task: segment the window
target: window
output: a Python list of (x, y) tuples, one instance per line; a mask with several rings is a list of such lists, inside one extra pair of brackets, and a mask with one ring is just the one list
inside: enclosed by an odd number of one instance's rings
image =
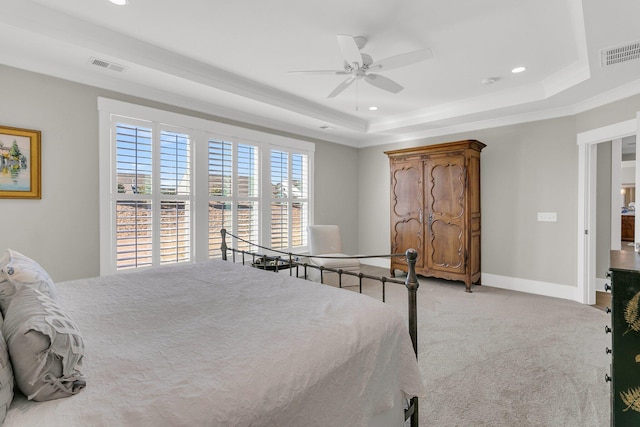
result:
[[(307, 227), (310, 222), (313, 154), (313, 144), (173, 113), (100, 98), (100, 145), (101, 275), (121, 270), (181, 262), (191, 262), (220, 256), (220, 230), (224, 228), (246, 240), (278, 249), (304, 251), (307, 245)], [(241, 242), (233, 242), (236, 246), (249, 250), (257, 250)]]
[(271, 172), (271, 230), (270, 247), (277, 249), (285, 249), (289, 247), (296, 247), (307, 246), (308, 204), (308, 157), (302, 154), (279, 150), (271, 150), (270, 156)]
[[(259, 150), (258, 146), (213, 139), (209, 139), (208, 144), (209, 173), (208, 177), (209, 199), (209, 257), (220, 256), (221, 237), (220, 231), (223, 227), (233, 234), (251, 242), (259, 242), (259, 227), (260, 211), (259, 190), (260, 186), (259, 167)], [(239, 240), (235, 247), (247, 250), (257, 250)]]
[[(191, 260), (191, 180), (190, 139), (189, 134), (163, 129), (156, 135), (148, 123), (142, 124), (131, 120), (123, 121), (117, 120), (115, 124), (116, 180), (115, 207), (116, 269), (122, 269), (140, 267)], [(154, 238), (154, 230), (158, 230), (158, 237)], [(154, 180), (158, 180), (158, 185), (154, 185)]]

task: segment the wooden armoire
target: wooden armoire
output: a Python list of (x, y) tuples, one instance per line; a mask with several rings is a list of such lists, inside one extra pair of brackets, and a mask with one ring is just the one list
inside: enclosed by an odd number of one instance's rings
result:
[[(480, 190), (480, 152), (487, 145), (475, 140), (467, 140), (384, 152), (390, 158), (391, 200), (391, 253), (403, 253), (411, 247), (418, 252), (416, 273), (421, 275), (465, 282), (467, 292), (471, 292), (471, 284), (479, 284), (481, 273), (480, 243), (481, 229)], [(395, 277), (395, 269), (407, 271), (406, 259), (400, 257), (391, 257), (391, 275)]]

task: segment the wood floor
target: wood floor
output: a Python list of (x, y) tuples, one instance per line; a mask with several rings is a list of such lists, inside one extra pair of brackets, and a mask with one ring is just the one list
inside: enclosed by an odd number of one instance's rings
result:
[(600, 291), (596, 291), (596, 304), (593, 306), (604, 311), (606, 307), (610, 307), (611, 305), (611, 294), (607, 292)]
[[(597, 291), (596, 294), (596, 302), (594, 306), (604, 311), (606, 307), (611, 307), (611, 295), (609, 292)], [(633, 251), (635, 247), (633, 242), (621, 241), (621, 250), (626, 250)]]

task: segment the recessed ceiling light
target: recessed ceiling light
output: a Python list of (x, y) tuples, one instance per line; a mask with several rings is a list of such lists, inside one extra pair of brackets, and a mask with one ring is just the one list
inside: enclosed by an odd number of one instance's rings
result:
[(108, 0), (112, 3), (116, 5), (123, 6), (121, 5), (126, 5), (128, 2), (128, 0)]
[(370, 106), (369, 109), (370, 111), (374, 111), (378, 110), (378, 107), (376, 106)]
[(526, 67), (522, 66), (520, 66), (512, 69), (512, 73), (520, 73), (526, 70)]

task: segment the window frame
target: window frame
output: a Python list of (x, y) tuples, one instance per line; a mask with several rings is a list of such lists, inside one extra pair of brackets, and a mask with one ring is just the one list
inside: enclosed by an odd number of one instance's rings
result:
[[(308, 212), (307, 225), (313, 224), (313, 188), (315, 144), (309, 142), (209, 120), (107, 98), (98, 97), (99, 121), (99, 201), (100, 223), (100, 276), (125, 271), (136, 271), (141, 268), (116, 270), (116, 218), (115, 205), (117, 197), (116, 144), (111, 142), (116, 121), (137, 122), (152, 129), (154, 135), (162, 129), (174, 130), (189, 134), (191, 143), (191, 218), (191, 263), (209, 259), (209, 232), (208, 141), (213, 138), (234, 143), (233, 150), (237, 154), (237, 144), (256, 145), (260, 151), (258, 168), (260, 183), (258, 200), (259, 206), (259, 245), (270, 246), (270, 208), (268, 216), (264, 207), (270, 207), (271, 202), (270, 185), (270, 162), (265, 164), (265, 156), (269, 156), (273, 149), (306, 155), (308, 163), (307, 179), (308, 191), (306, 200)], [(152, 196), (162, 198), (159, 187), (154, 187)], [(294, 251), (306, 252), (308, 246), (299, 246)], [(155, 252), (152, 256), (154, 260), (153, 266), (159, 265), (154, 261), (160, 257)], [(235, 156), (233, 170), (237, 169)], [(289, 225), (289, 234), (291, 240), (291, 225)]]
[[(242, 234), (238, 231), (240, 225), (239, 214), (240, 203), (244, 201), (258, 204), (257, 227), (256, 241), (262, 245), (261, 231), (263, 227), (262, 214), (261, 208), (263, 200), (263, 190), (262, 183), (264, 179), (263, 172), (265, 169), (262, 163), (262, 152), (264, 147), (253, 141), (233, 139), (233, 140), (221, 138), (217, 135), (213, 135), (209, 134), (207, 140), (207, 147), (212, 140), (228, 144), (231, 144), (231, 157), (232, 161), (230, 173), (231, 185), (231, 194), (218, 196), (212, 195), (207, 192), (208, 202), (209, 204), (216, 201), (231, 204), (231, 223), (228, 231), (239, 236)], [(238, 190), (239, 186), (239, 145), (256, 148), (257, 152), (255, 159), (256, 163), (258, 184), (256, 187), (257, 195), (251, 196), (240, 195)], [(241, 248), (245, 245), (236, 245), (235, 247)], [(232, 243), (230, 240), (226, 243)]]
[[(310, 177), (307, 178), (306, 187), (307, 192), (305, 197), (292, 197), (291, 185), (289, 191), (287, 197), (274, 197), (272, 193), (271, 182), (271, 171), (273, 167), (271, 160), (273, 151), (287, 152), (287, 183), (293, 183), (293, 159), (295, 155), (307, 155), (301, 151), (285, 147), (272, 146), (267, 153), (263, 153), (264, 164), (270, 164), (270, 170), (261, 176), (269, 178), (268, 182), (263, 182), (263, 194), (265, 194), (264, 201), (269, 203), (269, 209), (262, 210), (263, 221), (271, 224), (272, 214), (271, 204), (280, 203), (286, 204), (287, 208), (287, 233), (289, 246), (282, 248), (273, 246), (272, 237), (273, 229), (265, 227), (261, 229), (263, 233), (262, 241), (267, 242), (265, 246), (272, 247), (279, 250), (285, 250), (292, 245), (290, 244), (294, 237), (293, 222), (293, 204), (298, 201), (306, 205), (307, 215), (310, 215), (309, 209), (310, 193), (309, 194)], [(309, 166), (309, 157), (307, 157), (307, 169)], [(307, 225), (313, 224), (308, 220)], [(303, 247), (308, 247), (308, 243)], [(302, 232), (306, 234), (306, 230)]]

